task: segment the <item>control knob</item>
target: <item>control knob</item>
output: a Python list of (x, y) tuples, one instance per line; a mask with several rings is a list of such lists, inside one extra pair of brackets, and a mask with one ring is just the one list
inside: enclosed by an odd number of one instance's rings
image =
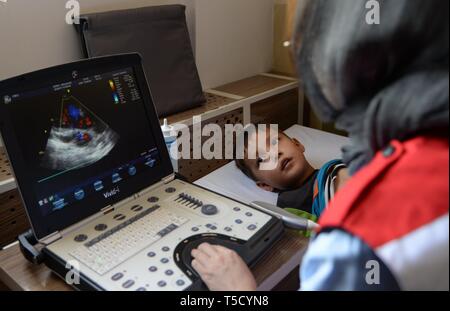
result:
[(201, 211), (204, 215), (211, 216), (216, 215), (218, 213), (218, 209), (215, 205), (209, 204), (205, 204), (207, 205), (203, 205)]

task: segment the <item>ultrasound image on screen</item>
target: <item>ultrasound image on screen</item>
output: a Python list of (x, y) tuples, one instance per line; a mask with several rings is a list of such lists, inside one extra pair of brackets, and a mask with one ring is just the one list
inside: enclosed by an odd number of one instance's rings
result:
[(109, 125), (72, 95), (68, 91), (63, 97), (61, 103), (61, 115), (59, 120), (51, 127), (48, 142), (41, 163), (42, 166), (53, 170), (70, 170), (76, 168), (81, 168), (92, 164), (107, 156), (119, 140), (119, 136)]
[(81, 203), (91, 196), (101, 199), (106, 198), (105, 193), (119, 187), (124, 183), (145, 171), (150, 174), (157, 168), (161, 160), (135, 77), (133, 67), (111, 72), (101, 73), (71, 81), (67, 81), (12, 95), (12, 100), (8, 107), (17, 139), (29, 173), (33, 178), (37, 204), (44, 216), (77, 203)]

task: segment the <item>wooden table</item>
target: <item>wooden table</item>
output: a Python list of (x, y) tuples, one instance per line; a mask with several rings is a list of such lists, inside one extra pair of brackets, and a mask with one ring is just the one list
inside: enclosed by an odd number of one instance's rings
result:
[[(21, 253), (18, 244), (4, 250), (0, 251), (0, 280), (7, 287), (12, 290), (25, 291), (66, 291), (73, 289), (44, 265), (37, 266), (30, 263), (25, 259)], [(294, 276), (298, 271), (298, 267), (309, 240), (292, 231), (286, 231), (282, 237), (263, 257), (252, 270), (256, 278), (259, 285), (259, 290), (270, 290), (274, 288), (292, 273)], [(288, 289), (295, 290), (299, 286), (291, 281), (290, 284), (283, 284), (281, 289)]]

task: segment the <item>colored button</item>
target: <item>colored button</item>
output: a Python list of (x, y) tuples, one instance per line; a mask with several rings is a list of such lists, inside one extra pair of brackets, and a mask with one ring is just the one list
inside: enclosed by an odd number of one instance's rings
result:
[(132, 176), (136, 175), (137, 170), (136, 169), (134, 166), (130, 166), (132, 167), (129, 167), (128, 172), (130, 176)]
[(159, 200), (159, 198), (157, 197), (150, 197), (149, 199), (148, 197), (148, 202), (153, 203), (160, 201)]
[(218, 209), (215, 205), (209, 204), (205, 205), (203, 205), (201, 210), (202, 214), (209, 216), (216, 215), (218, 213)]
[(83, 242), (87, 240), (88, 238), (88, 236), (84, 234), (79, 234), (81, 235), (78, 235), (73, 239), (77, 242)]
[(174, 274), (175, 273), (171, 270), (166, 270), (165, 273), (167, 276), (170, 276)]
[(76, 200), (83, 200), (85, 196), (85, 194), (84, 190), (80, 189), (76, 191), (75, 190), (74, 196)]
[(123, 273), (118, 273), (114, 274), (111, 278), (113, 281), (117, 281), (119, 280), (124, 276)]
[(131, 287), (136, 283), (132, 280), (127, 280), (126, 282), (121, 285), (125, 288), (129, 288)]
[(160, 281), (156, 284), (160, 287), (164, 287), (168, 284), (164, 281)]
[(132, 207), (131, 210), (137, 212), (141, 211), (143, 208), (143, 207), (139, 205), (136, 205)]
[(241, 219), (237, 219), (236, 218), (235, 223), (240, 224), (244, 223), (243, 222)]
[(185, 285), (185, 281), (180, 279), (181, 280), (177, 280), (176, 283), (178, 286), (182, 286)]
[(149, 271), (152, 272), (156, 272), (158, 270), (156, 266), (151, 266), (150, 268), (149, 266)]
[(156, 255), (156, 253), (154, 252), (150, 252), (146, 255), (149, 257), (155, 257)]
[(247, 228), (248, 230), (253, 231), (257, 228), (257, 226), (253, 224), (251, 226), (250, 224)]
[(166, 252), (170, 251), (170, 248), (166, 246), (162, 248), (162, 251)]
[(121, 181), (122, 179), (118, 173), (116, 173), (112, 175), (112, 183), (117, 183)]
[(161, 263), (165, 264), (169, 262), (169, 259), (167, 258), (162, 258), (161, 261)]
[(118, 214), (114, 216), (114, 219), (118, 221), (124, 220), (126, 217), (126, 216), (122, 214)]
[(105, 224), (99, 224), (95, 226), (95, 230), (98, 231), (103, 231), (107, 229), (107, 225)]
[(94, 188), (97, 192), (102, 190), (104, 189), (103, 182), (101, 181), (96, 181), (94, 184)]

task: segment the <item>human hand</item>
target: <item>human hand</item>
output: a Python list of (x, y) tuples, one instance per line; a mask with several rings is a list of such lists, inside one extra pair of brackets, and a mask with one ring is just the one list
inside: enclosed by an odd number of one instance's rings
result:
[(197, 249), (193, 249), (191, 254), (194, 259), (192, 262), (192, 266), (199, 274), (201, 278), (211, 291), (255, 291), (257, 286), (256, 282), (251, 272), (248, 267), (239, 255), (234, 251), (224, 247), (216, 245), (212, 245), (207, 243), (202, 243)]

